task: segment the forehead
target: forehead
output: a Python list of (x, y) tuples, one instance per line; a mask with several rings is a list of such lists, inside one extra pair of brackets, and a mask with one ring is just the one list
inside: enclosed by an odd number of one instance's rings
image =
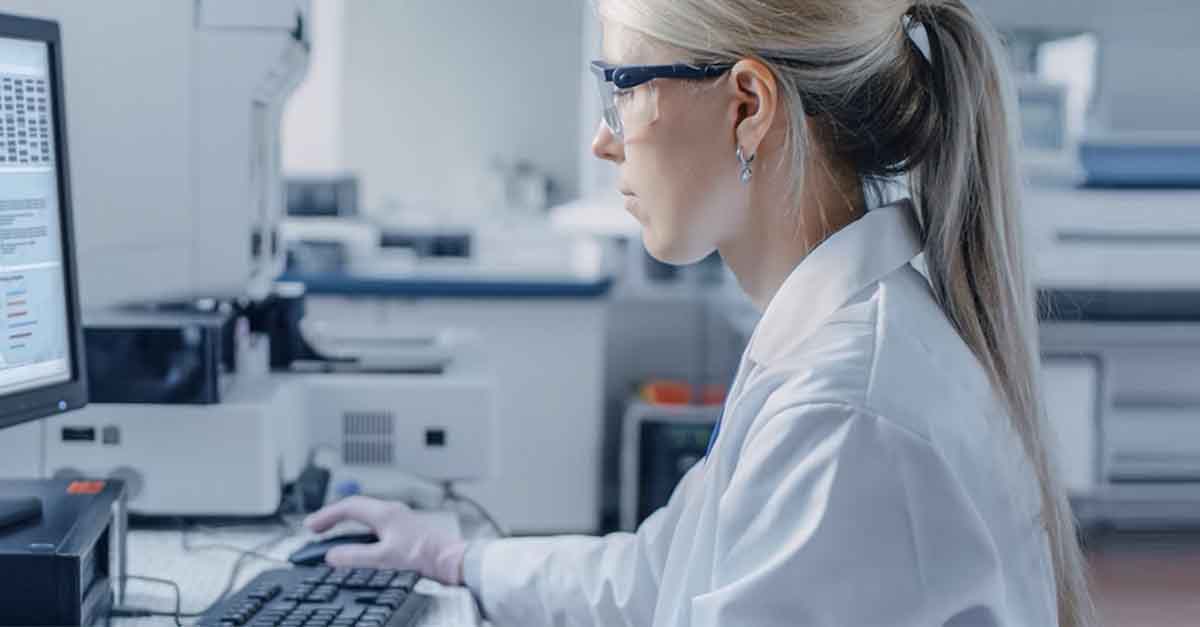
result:
[(664, 63), (667, 56), (645, 36), (638, 32), (606, 19), (600, 19), (602, 42), (601, 50), (603, 61), (616, 65), (640, 65)]

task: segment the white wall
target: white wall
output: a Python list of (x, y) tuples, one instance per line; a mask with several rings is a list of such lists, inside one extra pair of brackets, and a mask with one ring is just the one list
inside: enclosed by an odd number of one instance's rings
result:
[(427, 208), (460, 208), (476, 196), (471, 186), (474, 174), (485, 170), (493, 157), (523, 157), (550, 175), (560, 188), (553, 200), (574, 197), (578, 189), (579, 83), (584, 64), (581, 55), (582, 0), (434, 1), (358, 0), (345, 4), (345, 60), (343, 114), (345, 167), (362, 175), (364, 205), (369, 212), (390, 200), (406, 205)]
[(344, 169), (342, 134), (343, 117), (345, 4), (343, 0), (312, 0), (312, 11), (309, 22), (312, 51), (308, 76), (285, 108), (283, 128), (283, 168), (286, 173), (320, 174), (336, 174)]
[[(590, 74), (585, 72), (581, 77), (580, 86), (581, 105), (579, 159), (580, 157), (580, 196), (588, 198), (613, 193), (617, 186), (617, 169), (611, 163), (597, 159), (592, 153), (591, 143), (601, 121), (601, 107), (595, 80)], [(601, 56), (601, 28), (593, 5), (589, 2), (583, 5), (582, 54), (582, 61), (586, 63)]]

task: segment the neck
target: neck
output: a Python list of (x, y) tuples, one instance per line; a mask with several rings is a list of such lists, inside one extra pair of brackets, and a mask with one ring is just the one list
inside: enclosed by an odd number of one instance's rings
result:
[(777, 199), (790, 197), (790, 186), (786, 176), (764, 178), (752, 192), (745, 228), (733, 238), (718, 247), (722, 257), (737, 278), (741, 287), (760, 311), (764, 310), (786, 280), (805, 257), (827, 238), (865, 214), (865, 202), (861, 184), (856, 177), (842, 177), (839, 181), (818, 163), (807, 166), (802, 195), (797, 207), (779, 203)]

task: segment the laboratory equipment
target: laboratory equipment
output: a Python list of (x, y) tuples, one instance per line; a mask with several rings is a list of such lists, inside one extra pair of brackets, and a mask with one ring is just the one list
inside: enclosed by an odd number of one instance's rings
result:
[[(469, 486), (470, 493), (516, 533), (596, 532), (599, 521), (603, 386), (607, 293), (612, 279), (604, 273), (574, 275), (559, 268), (557, 276), (437, 264), (437, 268), (417, 268), (409, 273), (384, 271), (290, 278), (306, 281), (310, 295), (306, 320), (349, 329), (366, 324), (433, 336), (448, 328), (460, 331), (474, 341), (458, 349), (444, 376), (470, 376), (488, 384), (492, 392), (489, 443), (494, 460), (490, 474)], [(334, 409), (322, 428), (333, 437), (341, 415)], [(479, 468), (483, 460), (471, 459), (467, 468)], [(402, 409), (396, 416), (421, 416)], [(407, 406), (398, 395), (393, 407)], [(346, 401), (355, 401), (354, 394), (345, 394)]]
[(620, 525), (623, 530), (632, 531), (652, 513), (666, 504), (678, 483), (690, 468), (704, 457), (711, 433), (722, 412), (722, 405), (698, 405), (654, 404), (635, 400), (628, 405), (622, 426), (621, 468), (620, 489)]
[(444, 329), (427, 333), (413, 332), (373, 324), (341, 325), (315, 320), (301, 321), (302, 336), (323, 359), (313, 364), (296, 364), (328, 369), (367, 372), (441, 373), (451, 363), (458, 348), (469, 339), (451, 329)]
[(287, 215), (293, 217), (353, 217), (359, 213), (359, 183), (357, 177), (348, 175), (322, 177), (312, 176), (306, 177), (292, 176), (287, 178), (286, 187)]
[(111, 309), (98, 311), (85, 311), (84, 336), (88, 359), (88, 382), (91, 403), (217, 404), (227, 393), (236, 367), (237, 323), (239, 316), (227, 309), (212, 312)]
[(114, 586), (125, 574), (123, 487), (121, 481), (74, 481), (0, 480), (0, 492), (9, 497), (24, 496), (42, 503), (42, 513), (38, 519), (14, 528), (0, 529), (0, 625), (27, 627), (42, 625), (103, 625), (114, 600)]
[(295, 568), (266, 571), (257, 576), (229, 599), (207, 612), (196, 623), (198, 627), (218, 627), (252, 625), (304, 624), (314, 627), (416, 627), (433, 601), (430, 597), (414, 590), (419, 578), (417, 574), (409, 571), (367, 569), (335, 570), (325, 567)]
[(128, 484), (130, 512), (146, 516), (270, 516), (280, 508), (284, 484), (297, 477), (315, 451), (334, 451), (329, 464), (335, 482), (353, 481), (365, 491), (388, 492), (406, 484), (406, 474), (438, 481), (478, 480), (492, 475), (494, 427), (492, 384), (486, 373), (450, 371), (434, 375), (374, 375), (358, 373), (273, 373), (262, 376), (234, 374), (234, 382), (219, 404), (98, 403), (46, 422), (38, 437), (36, 466), (44, 477), (69, 478), (88, 476), (121, 478)]
[[(59, 106), (71, 112), (78, 131), (74, 161), (87, 164), (78, 178), (79, 253), (88, 310), (131, 304), (146, 306), (205, 297), (254, 301), (267, 298), (284, 262), (277, 227), (283, 216), (283, 182), (279, 165), (279, 133), (282, 107), (307, 69), (309, 45), (305, 22), (309, 4), (303, 0), (246, 3), (233, 0), (203, 0), (193, 3), (130, 2), (103, 9), (68, 1), (13, 1), (5, 8), (60, 20), (73, 34), (69, 46), (54, 49), (66, 55), (65, 69), (48, 76), (67, 77), (77, 91)], [(54, 427), (23, 431), (4, 447), (16, 461), (6, 465), (5, 473), (43, 476), (91, 474), (130, 476), (132, 500), (141, 511), (228, 513), (272, 513), (278, 508), (281, 461), (274, 442), (285, 441), (274, 422), (277, 409), (254, 403), (269, 402), (281, 386), (247, 384), (240, 394), (203, 408), (177, 405), (98, 404)], [(197, 374), (209, 391), (191, 397), (211, 400), (224, 384), (207, 371)], [(227, 464), (214, 464), (211, 452), (238, 448)], [(237, 474), (235, 480), (213, 483), (224, 469)], [(92, 441), (62, 436), (97, 433)], [(109, 375), (126, 375), (131, 371), (117, 365)], [(211, 366), (215, 351), (200, 355)]]
[(1200, 445), (1200, 403), (1191, 374), (1200, 368), (1200, 242), (1200, 191), (1181, 189), (1079, 189), (1071, 179), (1032, 185), (1027, 196), (1028, 240), (1034, 254), (1033, 276), (1041, 301), (1042, 378), (1049, 422), (1057, 441), (1054, 454), (1079, 518), (1086, 524), (1150, 527), (1170, 527), (1200, 521)]
[(1018, 105), (1021, 123), (1022, 146), (1025, 151), (1027, 160), (1033, 155), (1062, 155), (1068, 149), (1067, 108), (1067, 91), (1065, 86), (1032, 78), (1025, 78), (1018, 83)]
[(39, 443), (41, 476), (49, 478), (110, 477), (126, 481), (130, 512), (144, 516), (229, 516), (256, 517), (273, 515), (280, 507), (284, 482), (299, 473), (300, 461), (285, 469), (286, 459), (303, 460), (303, 430), (296, 428), (301, 410), (295, 390), (286, 382), (266, 377), (256, 380), (240, 380), (218, 404), (94, 403), (81, 410), (46, 420)]
[(404, 474), (442, 483), (491, 478), (498, 429), (493, 424), (495, 420), (495, 396), (489, 376), (483, 373), (451, 371), (443, 375), (410, 375), (330, 374), (305, 376), (300, 406), (306, 421), (306, 444), (313, 450), (326, 449), (335, 452), (331, 465), (334, 484), (352, 478), (367, 493), (385, 493), (402, 483)]
[(359, 219), (336, 217), (306, 217), (287, 219), (281, 226), (282, 241), (288, 252), (287, 268), (289, 272), (308, 274), (336, 272), (348, 267), (356, 267), (373, 259), (380, 252), (381, 230), (375, 225)]
[(419, 258), (447, 258), (468, 259), (472, 256), (474, 234), (472, 229), (461, 227), (429, 227), (423, 228), (409, 225), (401, 228), (384, 228), (381, 233), (380, 246), (383, 251), (401, 249), (410, 250)]
[(289, 96), (308, 68), (308, 0), (276, 0), (248, 3), (237, 0), (202, 0), (177, 4), (135, 0), (99, 9), (92, 5), (64, 0), (14, 0), (5, 3), (6, 10), (59, 20), (72, 34), (70, 45), (64, 48), (66, 78), (74, 87), (66, 102), (76, 130), (73, 154), (77, 163), (88, 164), (77, 173), (80, 267), (86, 308), (213, 296), (265, 296), (284, 265), (284, 254), (276, 228), (284, 213), (283, 180), (279, 165), (280, 114)]
[[(281, 110), (307, 67), (309, 48), (306, 1), (282, 0), (248, 3), (237, 0), (204, 0), (184, 5), (132, 2), (104, 9), (58, 0), (27, 2), (9, 3), (32, 14), (59, 17), (75, 35), (67, 49), (69, 78), (87, 98), (68, 101), (82, 136), (75, 158), (84, 164), (80, 254), (88, 271), (85, 299), (90, 310), (129, 303), (148, 308), (207, 297), (255, 312), (269, 303), (289, 302), (293, 305), (255, 319), (254, 334), (286, 337), (272, 356), (277, 369), (314, 356), (301, 335), (294, 299), (278, 295), (274, 281), (283, 269), (284, 250), (278, 228), (285, 212), (278, 148)], [(131, 509), (138, 514), (260, 516), (278, 510), (282, 483), (299, 473), (309, 449), (297, 400), (307, 379), (241, 364), (233, 374), (205, 367), (197, 374), (207, 391), (189, 398), (221, 401), (204, 406), (133, 403), (101, 404), (6, 444), (5, 472), (49, 477), (87, 475), (128, 477)], [(251, 339), (238, 331), (220, 359), (242, 355)], [(162, 380), (181, 373), (181, 354), (173, 354)], [(454, 436), (443, 449), (456, 452), (471, 438)], [(405, 398), (393, 395), (389, 407), (404, 407)], [(110, 376), (128, 375), (128, 368), (112, 367)], [(199, 354), (211, 366), (216, 349)], [(97, 435), (88, 440), (69, 437), (83, 432)], [(154, 15), (154, 28), (147, 28), (145, 16)], [(89, 96), (96, 93), (108, 94), (99, 102)]]
[(1079, 148), (1081, 165), (1086, 175), (1086, 185), (1090, 187), (1125, 188), (1200, 188), (1200, 132), (1175, 132), (1143, 133), (1125, 132), (1121, 133), (1094, 133), (1084, 138)]

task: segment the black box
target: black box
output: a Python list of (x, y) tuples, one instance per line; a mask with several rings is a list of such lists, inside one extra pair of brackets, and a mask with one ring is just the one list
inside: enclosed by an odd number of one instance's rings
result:
[(84, 341), (86, 349), (90, 402), (99, 403), (213, 404), (220, 402), (227, 374), (234, 370), (236, 349), (235, 336), (236, 315), (230, 312), (211, 312), (133, 309), (90, 310), (84, 314)]
[(105, 623), (114, 599), (114, 585), (120, 581), (124, 563), (124, 484), (118, 480), (90, 481), (44, 480), (0, 480), (0, 498), (39, 498), (42, 504), (42, 517), (25, 523), (0, 528), (0, 626), (91, 626)]

